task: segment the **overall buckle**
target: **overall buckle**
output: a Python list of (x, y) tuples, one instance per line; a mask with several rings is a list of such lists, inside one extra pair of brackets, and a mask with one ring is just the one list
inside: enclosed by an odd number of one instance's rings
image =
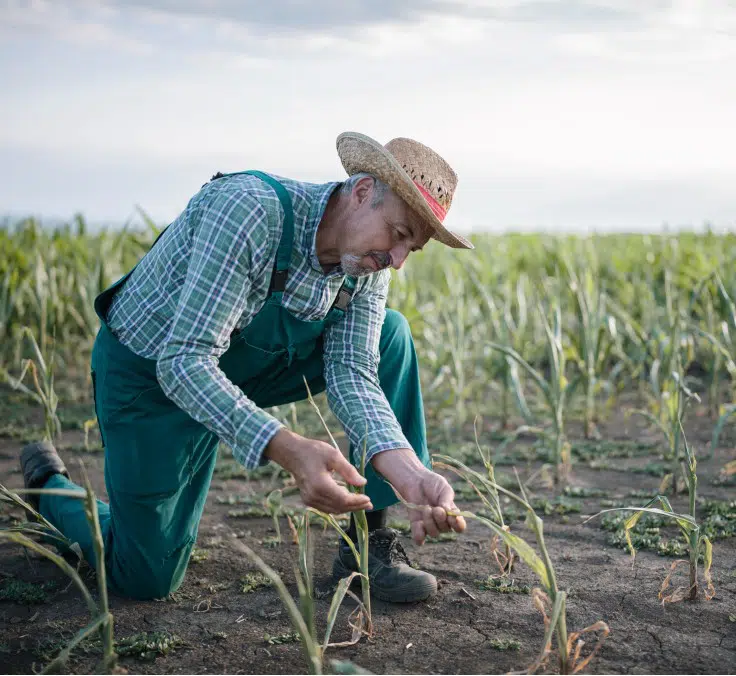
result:
[(350, 302), (352, 298), (352, 291), (342, 286), (339, 290), (336, 297), (332, 307), (343, 311), (347, 311)]
[(285, 291), (286, 282), (288, 275), (288, 270), (274, 270), (271, 279), (270, 287), (270, 291), (279, 292)]

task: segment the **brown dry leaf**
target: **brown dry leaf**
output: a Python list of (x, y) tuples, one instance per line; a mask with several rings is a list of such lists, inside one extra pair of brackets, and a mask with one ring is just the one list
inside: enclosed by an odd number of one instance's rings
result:
[[(495, 577), (503, 577), (512, 572), (514, 560), (514, 554), (512, 550), (508, 548), (506, 552), (500, 550), (498, 546), (500, 539), (498, 535), (494, 535), (490, 544), (490, 551), (501, 574)], [(505, 532), (510, 532), (509, 526), (504, 526)]]
[[(578, 632), (574, 632), (569, 635), (567, 649), (570, 667), (573, 674), (581, 672), (590, 662), (599, 651), (610, 633), (610, 629), (604, 621), (599, 621), (583, 629)], [(580, 637), (588, 633), (601, 632), (597, 639), (597, 641), (590, 653), (580, 662), (581, 652), (585, 642)], [(574, 654), (570, 657), (573, 644), (575, 644)]]
[(675, 603), (683, 600), (689, 596), (692, 588), (678, 587), (669, 595), (665, 595), (665, 591), (670, 587), (670, 581), (678, 565), (685, 564), (689, 567), (689, 561), (683, 559), (679, 559), (672, 562), (670, 569), (663, 582), (659, 592), (658, 597), (662, 602), (663, 605), (667, 603)]

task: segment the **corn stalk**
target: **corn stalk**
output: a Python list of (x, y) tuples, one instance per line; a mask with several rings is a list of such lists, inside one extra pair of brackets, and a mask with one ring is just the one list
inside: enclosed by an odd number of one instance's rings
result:
[(565, 409), (568, 397), (573, 388), (573, 384), (569, 383), (565, 375), (565, 354), (562, 342), (562, 323), (559, 305), (553, 302), (551, 310), (553, 321), (551, 327), (546, 317), (545, 308), (540, 304), (538, 309), (547, 339), (547, 354), (550, 372), (548, 381), (513, 348), (495, 343), (490, 343), (490, 347), (501, 352), (512, 359), (523, 368), (540, 391), (549, 417), (552, 423), (552, 434), (543, 434), (552, 448), (551, 459), (555, 466), (555, 483), (559, 485), (568, 482), (570, 467), (570, 445), (565, 436)]

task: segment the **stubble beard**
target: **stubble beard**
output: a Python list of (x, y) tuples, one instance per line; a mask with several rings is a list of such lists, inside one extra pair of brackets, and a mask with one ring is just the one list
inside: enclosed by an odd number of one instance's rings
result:
[(360, 277), (369, 275), (375, 272), (375, 271), (360, 264), (363, 257), (346, 253), (341, 256), (341, 266), (345, 275), (355, 277)]
[(385, 269), (391, 264), (391, 259), (389, 254), (377, 251), (367, 253), (362, 256), (346, 253), (341, 256), (341, 266), (345, 275), (357, 277), (366, 276), (378, 272), (371, 267), (367, 267), (361, 264), (362, 259), (368, 256), (374, 256), (378, 261), (380, 266), (378, 271)]

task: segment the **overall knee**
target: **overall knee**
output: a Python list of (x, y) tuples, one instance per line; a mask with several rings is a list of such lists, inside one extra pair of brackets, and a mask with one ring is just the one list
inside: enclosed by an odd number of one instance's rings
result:
[(146, 575), (133, 578), (127, 577), (123, 580), (111, 580), (109, 586), (112, 591), (121, 596), (138, 600), (152, 600), (165, 598), (180, 586), (183, 578), (168, 574), (163, 574), (159, 571), (148, 571)]
[(384, 352), (387, 350), (399, 350), (403, 351), (411, 348), (413, 343), (410, 326), (404, 315), (397, 311), (386, 308), (380, 341), (380, 351)]
[(187, 547), (182, 551), (178, 551), (176, 555), (156, 562), (129, 557), (124, 561), (117, 561), (108, 567), (108, 585), (112, 591), (119, 595), (138, 600), (145, 600), (162, 599), (178, 589), (184, 578), (192, 547)]

